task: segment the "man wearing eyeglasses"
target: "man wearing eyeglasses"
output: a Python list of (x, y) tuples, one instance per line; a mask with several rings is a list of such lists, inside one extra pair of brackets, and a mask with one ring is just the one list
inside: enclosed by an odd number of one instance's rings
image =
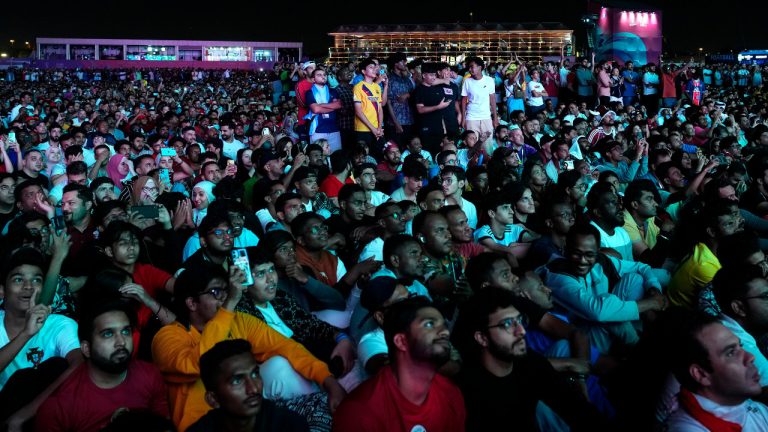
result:
[(526, 431), (539, 430), (536, 414), (538, 402), (543, 402), (556, 413), (575, 431), (607, 430), (605, 421), (596, 409), (585, 398), (578, 388), (557, 372), (545, 358), (528, 349), (525, 341), (527, 318), (513, 306), (517, 300), (511, 291), (500, 288), (487, 288), (477, 292), (461, 309), (451, 340), (461, 353), (464, 363), (457, 380), (463, 394), (467, 412), (466, 428), (473, 431), (497, 430), (499, 425), (514, 425), (514, 429)]
[[(225, 212), (221, 213), (217, 212), (215, 213), (208, 213), (199, 226), (197, 231), (199, 236), (201, 248), (187, 259), (182, 265), (182, 269), (194, 268), (201, 265), (208, 263), (221, 266), (225, 269), (229, 268), (227, 258), (229, 257), (234, 245), (234, 233), (231, 226), (229, 215)], [(176, 276), (182, 272), (179, 270)]]
[(664, 310), (668, 301), (662, 293), (661, 286), (652, 269), (646, 264), (617, 259), (598, 252), (600, 233), (592, 224), (579, 223), (570, 229), (566, 238), (565, 258), (553, 260), (541, 270), (543, 281), (552, 289), (556, 304), (567, 311), (570, 321), (588, 332), (591, 344), (601, 353), (607, 353), (613, 344), (635, 345), (639, 338), (635, 325), (643, 312)]

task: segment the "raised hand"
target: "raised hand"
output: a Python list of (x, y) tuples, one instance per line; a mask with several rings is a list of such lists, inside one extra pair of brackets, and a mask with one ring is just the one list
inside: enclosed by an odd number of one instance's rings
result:
[(30, 337), (31, 337), (38, 333), (44, 324), (51, 312), (51, 310), (49, 306), (41, 304), (37, 304), (37, 299), (40, 293), (40, 288), (36, 288), (33, 292), (29, 300), (29, 307), (26, 313), (26, 323), (23, 331)]

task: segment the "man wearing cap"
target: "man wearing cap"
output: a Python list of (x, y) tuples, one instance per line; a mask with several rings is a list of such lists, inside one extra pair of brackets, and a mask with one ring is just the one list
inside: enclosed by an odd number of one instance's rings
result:
[(381, 368), (389, 363), (388, 351), (383, 329), (384, 312), (386, 308), (397, 302), (409, 297), (409, 292), (403, 283), (391, 276), (379, 276), (370, 280), (362, 292), (360, 299), (360, 304), (367, 312), (366, 318), (361, 324), (371, 321), (375, 324), (375, 328), (367, 332), (362, 336), (358, 345), (358, 357), (362, 366), (369, 375), (375, 375)]
[(306, 101), (306, 95), (313, 85), (312, 74), (316, 67), (316, 64), (312, 61), (308, 61), (303, 63), (301, 69), (304, 79), (300, 80), (296, 85), (295, 91), (298, 109), (298, 119), (297, 123), (300, 127), (300, 139), (307, 140), (309, 136), (306, 124), (306, 117), (309, 112), (309, 107)]
[(320, 139), (326, 139), (329, 143), (331, 152), (338, 150), (342, 148), (341, 136), (337, 122), (336, 111), (342, 108), (342, 103), (336, 90), (330, 88), (327, 84), (326, 72), (321, 69), (315, 69), (311, 75), (313, 84), (305, 95), (305, 102), (309, 109), (308, 119), (310, 122), (309, 128), (310, 142), (315, 142)]
[(615, 128), (615, 120), (616, 114), (612, 111), (607, 111), (600, 120), (601, 124), (588, 135), (588, 140), (591, 146), (595, 145), (602, 139), (606, 137), (615, 138), (617, 132)]

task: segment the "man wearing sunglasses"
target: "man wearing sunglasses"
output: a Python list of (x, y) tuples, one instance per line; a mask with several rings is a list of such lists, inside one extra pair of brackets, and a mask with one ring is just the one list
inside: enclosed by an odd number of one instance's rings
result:
[(539, 430), (536, 413), (539, 402), (543, 402), (575, 431), (592, 431), (607, 430), (604, 420), (595, 407), (589, 403), (576, 385), (557, 372), (545, 358), (528, 349), (525, 338), (528, 318), (513, 306), (517, 301), (513, 292), (505, 289), (489, 287), (475, 293), (461, 309), (451, 340), (461, 353), (464, 361), (461, 372), (457, 379), (463, 394), (467, 412), (466, 430), (496, 430), (500, 424), (514, 425), (515, 430)]

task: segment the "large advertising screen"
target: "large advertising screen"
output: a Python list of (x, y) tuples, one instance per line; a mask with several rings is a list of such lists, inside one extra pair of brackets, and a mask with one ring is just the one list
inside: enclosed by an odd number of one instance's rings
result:
[(613, 8), (600, 8), (597, 28), (596, 57), (601, 60), (612, 60), (624, 63), (630, 60), (637, 65), (644, 65), (650, 63), (659, 64), (662, 51), (662, 32), (661, 11), (636, 11)]
[(252, 61), (252, 47), (204, 47), (204, 61)]

